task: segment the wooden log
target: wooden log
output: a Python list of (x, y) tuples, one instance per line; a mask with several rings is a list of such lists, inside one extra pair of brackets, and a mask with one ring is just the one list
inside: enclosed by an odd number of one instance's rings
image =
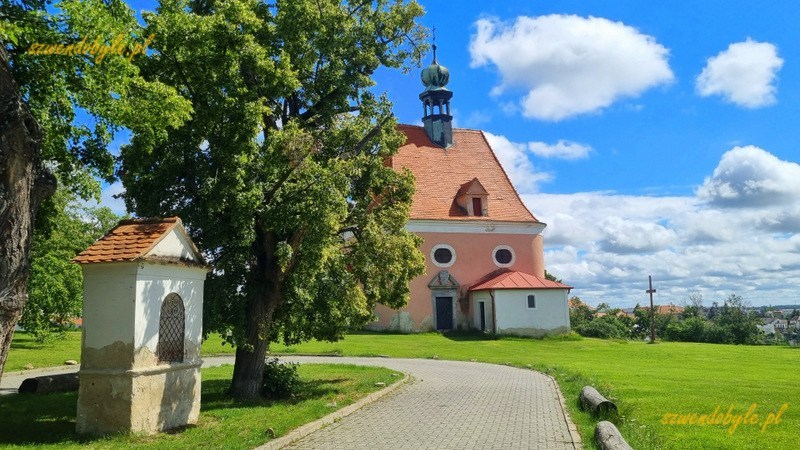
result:
[(633, 450), (631, 446), (626, 442), (614, 424), (608, 421), (602, 421), (597, 424), (594, 436), (596, 442), (601, 450)]
[(79, 377), (78, 373), (68, 373), (64, 374), (52, 375), (28, 378), (23, 381), (18, 389), (18, 393), (46, 394), (47, 393), (77, 391), (79, 387)]
[(590, 386), (584, 386), (580, 394), (580, 401), (582, 408), (587, 409), (595, 416), (601, 416), (605, 417), (617, 414), (617, 408), (615, 404), (601, 395), (597, 390)]

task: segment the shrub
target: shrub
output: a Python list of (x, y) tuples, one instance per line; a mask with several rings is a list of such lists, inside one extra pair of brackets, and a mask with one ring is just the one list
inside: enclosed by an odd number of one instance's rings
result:
[(667, 327), (665, 335), (666, 339), (673, 341), (694, 342), (704, 342), (706, 335), (707, 322), (703, 319), (696, 317), (691, 317), (681, 321), (671, 322)]
[(598, 318), (580, 325), (576, 328), (577, 333), (583, 336), (588, 337), (605, 338), (603, 339), (613, 338), (626, 339), (630, 337), (630, 332), (627, 326), (614, 316), (607, 316)]
[(264, 370), (264, 376), (261, 393), (264, 398), (273, 399), (282, 399), (292, 397), (298, 393), (301, 383), (298, 373), (298, 364), (292, 363), (282, 363), (276, 358), (267, 358)]

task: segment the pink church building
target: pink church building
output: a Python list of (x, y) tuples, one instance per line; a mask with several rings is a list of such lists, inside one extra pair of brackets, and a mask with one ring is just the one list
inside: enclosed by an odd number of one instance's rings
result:
[(526, 208), (502, 167), (484, 134), (478, 130), (453, 128), (449, 102), (453, 94), (445, 87), (450, 78), (447, 69), (436, 62), (434, 45), (434, 63), (421, 72), (425, 89), (419, 96), (423, 104), (423, 126), (400, 125), (407, 141), (388, 162), (396, 170), (409, 169), (415, 176), (416, 188), (407, 228), (424, 239), (421, 249), (426, 258), (426, 273), (412, 281), (410, 300), (406, 308), (397, 311), (379, 304), (375, 312), (378, 319), (369, 328), (413, 332), (438, 330), (471, 329), (492, 333), (538, 336), (569, 331), (568, 295), (570, 286), (545, 279), (542, 234), (545, 226)]

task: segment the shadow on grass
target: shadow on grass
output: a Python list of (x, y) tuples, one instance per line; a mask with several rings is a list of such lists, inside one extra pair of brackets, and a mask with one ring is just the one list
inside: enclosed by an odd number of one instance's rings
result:
[(497, 340), (498, 336), (493, 335), (477, 331), (452, 331), (445, 331), (442, 336), (453, 341), (480, 341)]
[(55, 444), (61, 442), (85, 443), (90, 441), (78, 437), (75, 431), (75, 425), (77, 398), (77, 392), (70, 392), (36, 396), (20, 394), (3, 396), (0, 401), (0, 445), (24, 445)]
[(201, 405), (201, 410), (208, 411), (223, 409), (249, 408), (263, 406), (282, 405), (293, 405), (305, 400), (341, 393), (342, 389), (336, 387), (351, 380), (344, 378), (334, 378), (332, 379), (321, 379), (302, 382), (300, 391), (290, 398), (278, 399), (263, 399), (243, 401), (234, 399), (227, 393), (230, 386), (230, 380), (213, 380), (203, 381), (203, 389)]

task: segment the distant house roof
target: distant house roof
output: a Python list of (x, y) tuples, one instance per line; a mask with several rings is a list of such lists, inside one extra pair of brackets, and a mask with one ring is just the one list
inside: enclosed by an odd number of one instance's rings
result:
[[(422, 126), (398, 125), (399, 130), (406, 135), (406, 143), (387, 161), (388, 165), (397, 170), (407, 168), (414, 174), (416, 187), (409, 219), (468, 220), (491, 220), (535, 223), (539, 222), (524, 205), (482, 132), (478, 130), (453, 129), (454, 141), (453, 145), (445, 149), (431, 142)], [(482, 190), (486, 193), (490, 206), (488, 216), (470, 216), (456, 204), (455, 199), (458, 195), (473, 189), (477, 191)]]
[(657, 305), (656, 308), (657, 308), (656, 312), (659, 314), (679, 314), (683, 312), (684, 308), (679, 306), (671, 305)]
[(72, 262), (83, 264), (106, 262), (121, 262), (148, 259), (165, 261), (170, 258), (149, 255), (159, 242), (172, 231), (177, 228), (185, 238), (191, 254), (190, 258), (184, 258), (179, 262), (191, 264), (206, 265), (200, 253), (188, 237), (180, 219), (176, 216), (168, 218), (140, 218), (123, 220), (115, 227), (85, 250), (72, 259)]
[(513, 271), (508, 269), (502, 269), (486, 275), (468, 290), (473, 291), (499, 289), (572, 289), (572, 286), (538, 277), (533, 275), (517, 271)]

